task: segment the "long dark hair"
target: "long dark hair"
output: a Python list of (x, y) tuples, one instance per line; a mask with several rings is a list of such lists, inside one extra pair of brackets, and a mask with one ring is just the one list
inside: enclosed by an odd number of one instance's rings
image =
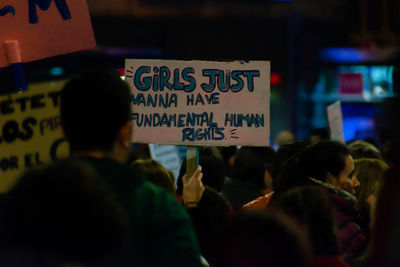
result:
[(337, 238), (335, 228), (336, 228), (335, 221), (333, 217), (333, 208), (327, 196), (320, 188), (311, 186), (307, 186), (303, 187), (300, 187), (290, 190), (279, 197), (273, 204), (283, 210), (284, 212), (293, 217), (301, 224), (305, 227), (309, 235), (314, 254), (318, 256), (323, 255), (337, 256), (339, 254)]

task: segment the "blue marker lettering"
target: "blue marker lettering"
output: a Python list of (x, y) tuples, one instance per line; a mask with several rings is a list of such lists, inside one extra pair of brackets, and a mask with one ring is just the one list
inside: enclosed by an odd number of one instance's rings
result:
[(218, 74), (218, 87), (221, 92), (227, 92), (229, 88), (230, 82), (230, 73), (231, 72), (227, 71), (226, 75), (223, 70), (220, 70)]
[(244, 85), (243, 81), (241, 77), (238, 76), (243, 73), (241, 72), (243, 71), (239, 71), (235, 70), (234, 72), (233, 70), (231, 76), (233, 81), (234, 79), (237, 83), (233, 85), (230, 86), (232, 92), (238, 92), (242, 90)]
[(164, 66), (160, 67), (160, 86), (159, 90), (162, 91), (164, 90), (164, 86), (165, 87), (170, 90), (172, 89), (172, 84), (169, 83), (170, 75), (170, 71), (168, 67)]
[(192, 128), (185, 128), (184, 130), (183, 128), (182, 135), (182, 141), (194, 141), (194, 133)]
[[(153, 91), (158, 91), (159, 79), (158, 80), (159, 75), (158, 74), (154, 74), (153, 79)], [(159, 68), (158, 67), (154, 67), (153, 70), (154, 73), (158, 73), (159, 72)]]
[(248, 89), (251, 93), (254, 89), (254, 77), (258, 77), (260, 76), (260, 72), (257, 70), (250, 70), (246, 71), (243, 71), (243, 74), (246, 78), (247, 76), (247, 83)]
[(178, 127), (185, 127), (184, 119), (185, 115), (186, 114), (179, 114), (178, 117)]
[(174, 72), (174, 90), (183, 90), (184, 88), (184, 84), (179, 81), (179, 71), (180, 73), (179, 69), (175, 69)]
[(194, 69), (191, 67), (186, 67), (188, 68), (184, 68), (182, 72), (182, 79), (190, 83), (184, 86), (184, 91), (187, 92), (192, 92), (196, 87), (196, 80), (190, 75), (188, 74), (194, 74)]
[(193, 105), (194, 103), (194, 94), (189, 94), (191, 95), (187, 95), (187, 105)]
[(202, 89), (207, 92), (211, 92), (215, 89), (216, 83), (216, 75), (218, 74), (218, 70), (216, 69), (205, 69), (202, 71), (202, 75), (204, 76), (208, 76), (209, 78), (209, 82), (208, 84), (204, 83), (201, 86)]
[(199, 103), (203, 105), (204, 105), (204, 101), (201, 94), (199, 93), (196, 98), (195, 106), (196, 105), (200, 104)]
[(144, 77), (142, 80), (141, 77), (144, 73), (150, 73), (150, 67), (146, 66), (140, 66), (135, 73), (134, 78), (134, 84), (137, 89), (141, 91), (146, 91), (150, 89), (152, 81), (151, 77)]
[[(38, 23), (38, 17), (36, 11), (36, 4), (42, 10), (48, 10), (50, 6), (51, 2), (53, 2), (53, 0), (28, 0), (29, 10), (29, 23), (34, 24)], [(56, 6), (63, 19), (63, 20), (67, 20), (71, 19), (71, 14), (65, 0), (54, 0)]]
[(4, 16), (9, 13), (11, 13), (13, 17), (14, 15), (15, 17), (15, 10), (13, 6), (6, 6), (0, 9), (0, 16)]

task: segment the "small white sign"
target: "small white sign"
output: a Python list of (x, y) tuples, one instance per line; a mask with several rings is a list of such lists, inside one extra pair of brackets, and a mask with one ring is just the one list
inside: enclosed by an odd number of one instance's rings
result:
[(345, 141), (343, 130), (343, 124), (341, 108), (341, 103), (342, 102), (338, 101), (327, 107), (327, 113), (330, 131), (330, 136), (332, 140), (334, 140), (339, 141), (344, 143)]
[(150, 153), (153, 160), (157, 161), (159, 163), (166, 169), (170, 171), (174, 174), (174, 178), (177, 179), (180, 169), (182, 161), (181, 160), (179, 156), (179, 152), (176, 146), (171, 145), (167, 145), (149, 144)]

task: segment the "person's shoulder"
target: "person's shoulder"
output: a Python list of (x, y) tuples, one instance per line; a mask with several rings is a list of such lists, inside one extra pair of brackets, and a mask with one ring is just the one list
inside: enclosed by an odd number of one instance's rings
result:
[(140, 186), (145, 181), (145, 177), (140, 173), (136, 172), (130, 168), (126, 165), (109, 158), (103, 158), (81, 157), (79, 159), (85, 162), (98, 174), (100, 179), (104, 181), (117, 195), (124, 196), (128, 195), (134, 190)]
[(183, 210), (184, 209), (181, 203), (179, 203), (177, 199), (172, 195), (164, 189), (157, 186), (147, 181), (143, 181), (137, 189), (135, 190), (136, 194), (140, 195), (144, 198), (148, 199), (150, 201), (155, 205), (160, 206), (169, 206), (176, 207)]

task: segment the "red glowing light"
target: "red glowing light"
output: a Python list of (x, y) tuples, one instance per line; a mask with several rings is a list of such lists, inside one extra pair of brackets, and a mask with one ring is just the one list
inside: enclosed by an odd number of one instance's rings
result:
[(117, 71), (120, 72), (120, 73), (123, 77), (125, 74), (125, 69), (123, 68), (118, 68)]
[(281, 76), (277, 73), (271, 73), (270, 80), (270, 84), (272, 85), (276, 85), (280, 84), (281, 80)]

